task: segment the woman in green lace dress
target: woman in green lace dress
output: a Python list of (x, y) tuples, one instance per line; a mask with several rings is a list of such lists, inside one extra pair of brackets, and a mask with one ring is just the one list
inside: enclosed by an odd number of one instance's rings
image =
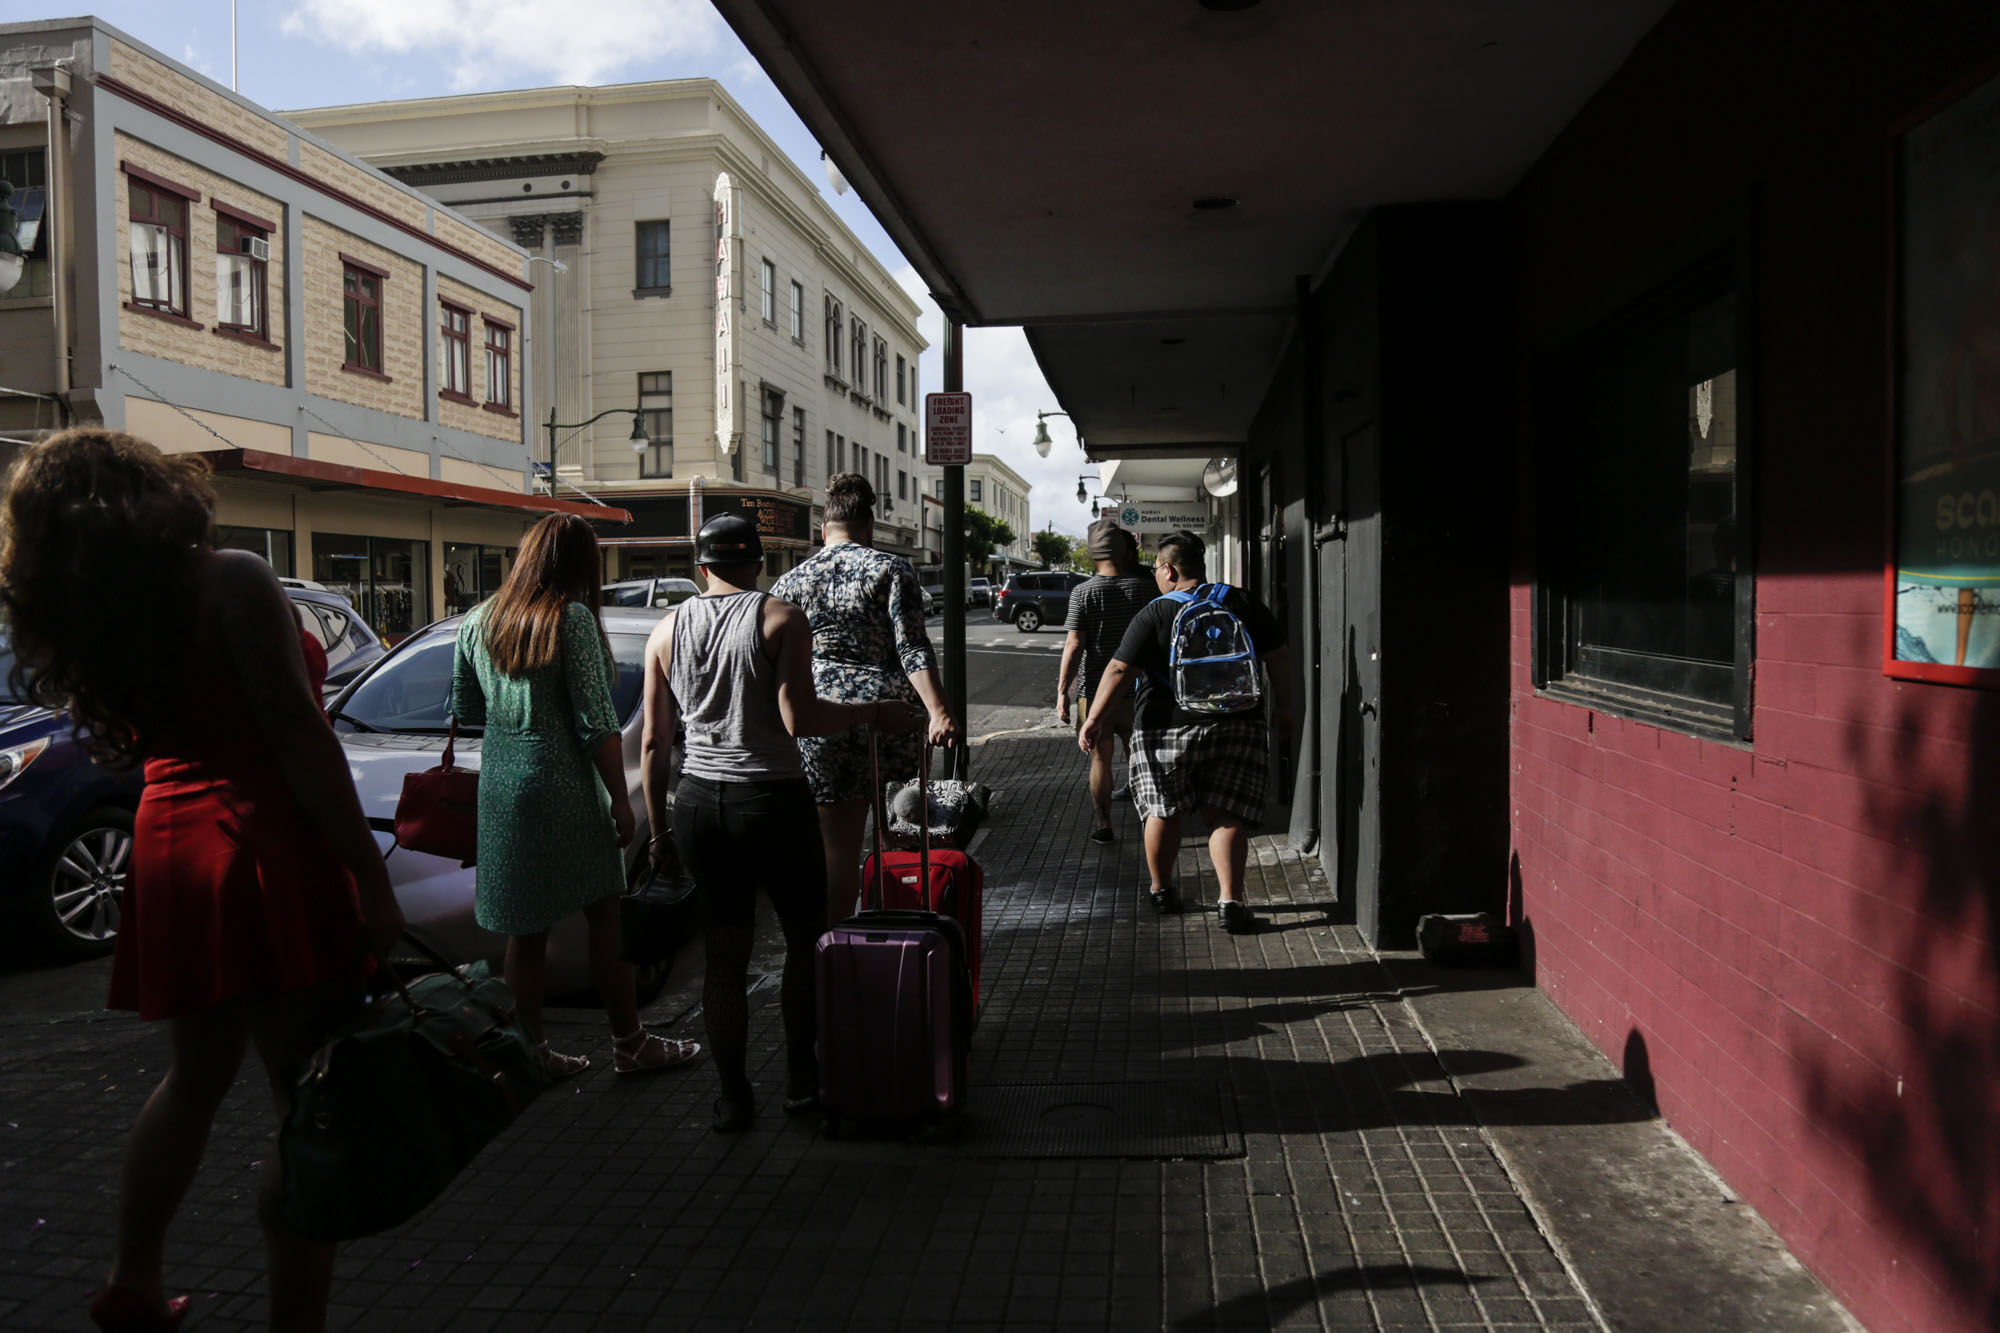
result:
[(614, 1029), (614, 1067), (619, 1074), (654, 1072), (685, 1063), (699, 1053), (699, 1046), (646, 1033), (638, 1020), (632, 968), (617, 960), (617, 900), (624, 887), (622, 848), (633, 838), (634, 822), (611, 686), (616, 669), (597, 611), (599, 559), (595, 532), (580, 516), (550, 514), (529, 531), (503, 588), (463, 620), (456, 642), (451, 713), (460, 724), (482, 727), (475, 918), (482, 927), (509, 936), (503, 971), (524, 1025), (538, 1044), (550, 1079), (578, 1074), (590, 1066), (587, 1056), (551, 1053), (541, 1030), (548, 930), (579, 910), (587, 917), (591, 976)]

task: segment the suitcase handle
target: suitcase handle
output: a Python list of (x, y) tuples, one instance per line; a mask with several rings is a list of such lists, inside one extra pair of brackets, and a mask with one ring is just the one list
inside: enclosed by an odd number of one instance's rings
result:
[[(882, 910), (880, 878), (883, 864), (883, 830), (886, 824), (886, 808), (880, 774), (878, 734), (877, 728), (869, 727), (869, 738), (871, 761), (871, 800), (873, 808), (873, 863), (877, 871), (864, 886), (863, 905), (874, 910)], [(927, 910), (942, 912), (949, 901), (953, 886), (949, 886), (943, 899), (934, 905), (930, 900), (929, 860), (931, 847), (930, 824), (926, 803), (920, 810), (919, 822), (922, 832), (919, 879)], [(927, 802), (929, 772), (933, 747), (926, 743), (922, 755), (918, 789), (921, 802)]]

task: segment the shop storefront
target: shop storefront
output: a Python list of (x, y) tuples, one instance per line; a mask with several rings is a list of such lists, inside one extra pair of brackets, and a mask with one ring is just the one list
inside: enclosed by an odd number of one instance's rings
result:
[(803, 497), (774, 492), (731, 489), (619, 498), (622, 506), (631, 514), (631, 523), (601, 529), (600, 539), (606, 550), (606, 581), (668, 576), (694, 577), (693, 532), (699, 529), (692, 519), (698, 505), (701, 523), (725, 513), (737, 513), (755, 522), (766, 549), (765, 580), (774, 580), (809, 555), (815, 544), (813, 506)]
[(443, 584), (444, 614), (458, 614), (469, 610), (497, 592), (514, 563), (518, 547), (447, 542), (445, 546)]
[(433, 620), (429, 574), (429, 543), (411, 540), (346, 534), (313, 533), (313, 579), (347, 599), (379, 635), (393, 643)]

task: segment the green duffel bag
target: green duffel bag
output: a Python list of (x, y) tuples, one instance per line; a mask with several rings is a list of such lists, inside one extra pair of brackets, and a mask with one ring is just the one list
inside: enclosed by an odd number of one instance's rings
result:
[(277, 1138), (283, 1181), (281, 1217), (292, 1230), (309, 1239), (332, 1242), (374, 1234), (401, 1223), (433, 1201), (468, 1162), (539, 1094), (546, 1082), (532, 1044), (515, 1016), (515, 998), (481, 961), (458, 969), (415, 939), (405, 938), (441, 969), (405, 984), (385, 966), (381, 974), (392, 987), (358, 1006), (320, 1047), (286, 1073), (294, 1101)]

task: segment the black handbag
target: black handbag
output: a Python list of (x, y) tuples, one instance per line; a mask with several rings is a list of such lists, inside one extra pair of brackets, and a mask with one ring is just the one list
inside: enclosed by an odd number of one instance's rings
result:
[(540, 1093), (546, 1080), (534, 1047), (515, 1016), (514, 997), (482, 960), (459, 969), (408, 935), (405, 939), (441, 969), (405, 984), (385, 965), (381, 970), (392, 988), (359, 1004), (315, 1051), (285, 1072), (293, 1102), (277, 1136), (282, 1170), (281, 1216), (288, 1227), (310, 1240), (333, 1242), (374, 1234), (406, 1220), (437, 1198), (463, 1167)]
[(694, 881), (684, 870), (665, 874), (649, 864), (635, 884), (619, 899), (619, 960), (638, 966), (651, 966), (669, 961), (679, 943), (690, 931)]

